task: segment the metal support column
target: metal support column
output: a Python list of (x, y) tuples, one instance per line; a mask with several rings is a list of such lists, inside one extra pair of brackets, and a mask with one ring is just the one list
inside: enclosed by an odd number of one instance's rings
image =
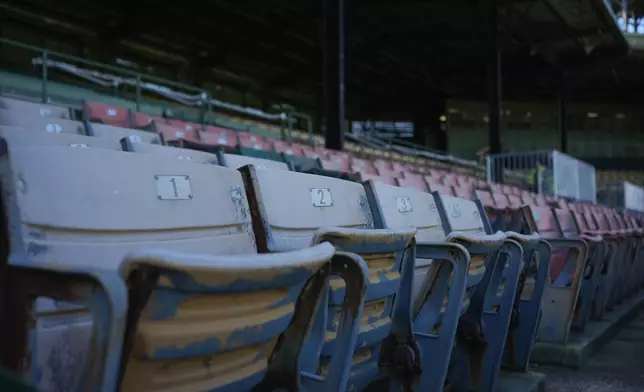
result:
[(560, 139), (560, 151), (564, 153), (568, 153), (568, 136), (567, 125), (566, 116), (567, 118), (566, 109), (566, 101), (564, 96), (562, 92), (560, 92), (557, 101), (557, 120), (558, 128)]
[(344, 0), (324, 0), (325, 25), (324, 40), (324, 62), (325, 140), (325, 148), (339, 150), (343, 149), (345, 127), (344, 68)]
[[(489, 154), (502, 154), (501, 129), (502, 89), (500, 32), (498, 18), (498, 10), (496, 6), (491, 4), (488, 9), (488, 56), (487, 60), (488, 98), (488, 136)], [(492, 178), (494, 182), (502, 182), (503, 174), (503, 167), (495, 165), (491, 170)]]

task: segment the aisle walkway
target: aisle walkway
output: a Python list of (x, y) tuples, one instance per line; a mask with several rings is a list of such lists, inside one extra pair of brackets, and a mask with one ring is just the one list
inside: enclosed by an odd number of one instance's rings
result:
[(547, 366), (539, 366), (532, 370), (546, 374), (547, 392), (644, 392), (644, 312), (640, 312), (639, 316), (633, 322), (621, 329), (617, 336), (590, 358), (585, 366), (581, 370), (576, 370)]

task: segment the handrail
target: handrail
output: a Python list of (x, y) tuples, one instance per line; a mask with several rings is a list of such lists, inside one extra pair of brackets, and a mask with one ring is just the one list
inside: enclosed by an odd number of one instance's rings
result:
[[(202, 109), (200, 120), (204, 120), (205, 114), (203, 105), (207, 106), (208, 113), (212, 113), (212, 106), (239, 113), (269, 120), (284, 120), (284, 114), (270, 114), (257, 109), (239, 106), (214, 99), (209, 91), (182, 83), (142, 73), (97, 62), (15, 41), (0, 37), (0, 43), (24, 49), (38, 53), (39, 57), (33, 60), (33, 64), (42, 65), (41, 75), (42, 79), (42, 86), (41, 90), (43, 102), (47, 102), (49, 97), (47, 88), (49, 67), (54, 66), (69, 72), (75, 69), (81, 70), (82, 75), (76, 75), (100, 84), (96, 77), (111, 77), (119, 83), (134, 86), (136, 90), (135, 103), (137, 112), (140, 108), (143, 88), (147, 87), (167, 98), (177, 100), (176, 96), (170, 97), (162, 92), (169, 90), (167, 86), (181, 89), (185, 91), (198, 93), (193, 97), (181, 93), (181, 98), (193, 99)], [(54, 61), (51, 57), (74, 62), (134, 78), (129, 80), (125, 78), (100, 73), (96, 71), (82, 70), (73, 65)], [(187, 106), (196, 106), (180, 99), (178, 101)], [(153, 86), (158, 83), (163, 86)]]

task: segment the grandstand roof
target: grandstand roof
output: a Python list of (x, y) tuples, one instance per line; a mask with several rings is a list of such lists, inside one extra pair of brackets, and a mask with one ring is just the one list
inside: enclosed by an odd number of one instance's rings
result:
[[(276, 0), (269, 1), (241, 0), (191, 2), (190, 6), (153, 0), (134, 0), (127, 2), (110, 2), (105, 0), (52, 2), (48, 0), (6, 0), (2, 6), (4, 18), (45, 27), (62, 35), (123, 56), (134, 53), (157, 57), (184, 70), (189, 62), (188, 73), (209, 74), (206, 78), (225, 79), (258, 91), (311, 91), (321, 95), (322, 71), (322, 1)], [(360, 102), (367, 109), (377, 109), (384, 102), (406, 106), (420, 103), (419, 97), (446, 96), (481, 98), (485, 96), (486, 80), (486, 1), (458, 0), (421, 1), (346, 1), (346, 33), (347, 94), (361, 97)], [(581, 96), (588, 96), (585, 73), (595, 70), (590, 65), (603, 58), (624, 54), (628, 46), (612, 15), (602, 0), (556, 0), (528, 1), (496, 0), (499, 6), (504, 58), (504, 92), (509, 98), (518, 99), (552, 95), (556, 88), (558, 69), (565, 68)]]

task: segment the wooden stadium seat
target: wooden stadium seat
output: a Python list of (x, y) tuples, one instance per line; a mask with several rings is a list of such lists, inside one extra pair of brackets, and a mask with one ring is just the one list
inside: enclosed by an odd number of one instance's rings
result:
[(213, 164), (219, 164), (217, 155), (211, 153), (190, 149), (146, 143), (142, 143), (132, 140), (132, 136), (124, 138), (120, 141), (120, 145), (123, 151), (139, 153), (149, 153), (164, 156), (175, 159), (191, 161), (196, 163)]
[(85, 134), (85, 127), (83, 123), (67, 119), (47, 116), (37, 116), (19, 111), (10, 111), (6, 109), (0, 109), (0, 126), (9, 126), (23, 128), (29, 130), (40, 130), (52, 133), (62, 133)]
[(397, 185), (395, 178), (379, 176), (375, 174), (370, 174), (362, 172), (358, 172), (358, 176), (359, 180), (364, 182), (365, 181), (371, 180), (382, 183), (395, 186)]
[(198, 141), (197, 129), (192, 129), (188, 130), (184, 128), (176, 127), (172, 125), (155, 122), (154, 121), (152, 129), (159, 134), (163, 136), (163, 140), (167, 143), (173, 142), (177, 142), (179, 140)]
[(133, 121), (133, 115), (130, 109), (119, 107), (101, 102), (91, 101), (87, 101), (84, 103), (85, 111), (85, 115), (87, 120), (92, 122), (126, 128), (130, 128), (134, 126)]
[(407, 175), (407, 177), (400, 177), (396, 179), (397, 185), (401, 187), (410, 188), (418, 190), (424, 192), (430, 191), (427, 185), (422, 176), (411, 176)]
[(538, 232), (552, 247), (549, 282), (544, 291), (543, 298), (543, 314), (537, 336), (537, 340), (561, 344), (565, 344), (568, 340), (582, 281), (582, 274), (585, 268), (588, 252), (588, 246), (586, 242), (579, 239), (567, 239), (563, 237), (555, 215), (552, 209), (548, 207), (526, 206), (520, 208), (528, 232)]
[(502, 232), (492, 234), (483, 209), (475, 202), (441, 194), (435, 190), (432, 194), (439, 212), (443, 229), (450, 242), (454, 242), (463, 245), (472, 257), (469, 274), (474, 276), (473, 282), (468, 279), (468, 296), (470, 301), (461, 319), (460, 324), (470, 324), (469, 329), (477, 325), (485, 327), (485, 348), (470, 340), (462, 340), (457, 344), (452, 356), (454, 364), (448, 376), (448, 380), (455, 390), (471, 390), (475, 388), (482, 391), (491, 392), (496, 391), (496, 383), (504, 355), (504, 350), (514, 306), (520, 275), (523, 269), (523, 249), (517, 241), (527, 242), (528, 239), (515, 233), (512, 238)]
[[(168, 155), (53, 146), (20, 146), (4, 152), (0, 164), (11, 179), (4, 184), (8, 214), (13, 258), (26, 257), (33, 265), (56, 265), (63, 271), (72, 268), (86, 268), (128, 282), (129, 294), (127, 331), (124, 322), (116, 329), (98, 331), (95, 349), (89, 350), (92, 326), (103, 328), (102, 320), (108, 310), (126, 309), (126, 294), (109, 298), (98, 318), (90, 317), (81, 305), (38, 298), (36, 305), (36, 345), (30, 361), (40, 373), (39, 389), (86, 390), (76, 384), (86, 369), (105, 358), (119, 357), (124, 366), (122, 391), (157, 391), (172, 387), (195, 390), (249, 390), (267, 376), (269, 390), (280, 387), (280, 379), (286, 381), (286, 369), (296, 369), (296, 358), (290, 357), (278, 361), (292, 361), (285, 369), (268, 365), (273, 347), (280, 353), (279, 335), (285, 331), (289, 349), (302, 342), (311, 324), (313, 306), (323, 292), (325, 277), (332, 272), (357, 285), (347, 283), (347, 318), (360, 316), (366, 276), (365, 262), (346, 253), (335, 260), (333, 247), (327, 243), (288, 254), (258, 255), (240, 172), (215, 165), (198, 165), (186, 160), (169, 159)], [(119, 360), (112, 360), (109, 374), (91, 379), (116, 391)], [(345, 345), (354, 345), (358, 324), (347, 323), (338, 336)], [(314, 275), (313, 287), (301, 304), (296, 304), (301, 288)], [(342, 371), (329, 378), (331, 390), (344, 389)], [(222, 374), (204, 371), (203, 357), (212, 357), (212, 369), (236, 371)], [(336, 366), (337, 370), (348, 369), (347, 363)], [(293, 314), (298, 322), (289, 327)], [(333, 270), (325, 267), (332, 258)], [(248, 284), (239, 283), (251, 277)], [(76, 136), (43, 134), (47, 136)]]
[(205, 130), (199, 134), (199, 139), (202, 143), (221, 146), (231, 148), (235, 148), (238, 143), (237, 136), (235, 132), (219, 127), (210, 125), (206, 125)]
[[(67, 147), (90, 148), (98, 148), (114, 150), (121, 150), (121, 146), (118, 140), (114, 139), (94, 137), (90, 136), (64, 133), (60, 134), (44, 132), (26, 131), (21, 129), (0, 127), (0, 135), (6, 142), (10, 149), (14, 147), (41, 146), (54, 146)], [(33, 158), (37, 160), (38, 156)]]
[(133, 127), (139, 129), (146, 129), (150, 127), (152, 123), (155, 119), (154, 117), (145, 113), (139, 112), (134, 112), (133, 115)]
[(258, 169), (289, 170), (287, 163), (266, 159), (251, 157), (242, 155), (232, 154), (221, 154), (220, 157), (221, 164), (227, 167), (236, 169), (249, 164), (255, 165)]
[(131, 128), (125, 128), (103, 124), (89, 123), (88, 126), (87, 131), (90, 136), (113, 139), (119, 141), (125, 137), (129, 137), (132, 136), (131, 140), (144, 143), (157, 144), (163, 144), (162, 139), (157, 133), (133, 129)]
[[(321, 241), (329, 241), (339, 249), (360, 254), (369, 266), (369, 281), (365, 301), (365, 308), (361, 321), (359, 338), (361, 345), (355, 348), (348, 390), (362, 390), (370, 382), (381, 377), (401, 382), (398, 372), (388, 375), (380, 373), (379, 357), (390, 358), (393, 347), (383, 347), (382, 354), (380, 348), (392, 328), (398, 331), (396, 340), (409, 343), (413, 337), (410, 318), (411, 294), (413, 278), (414, 228), (390, 230), (374, 230), (371, 212), (364, 188), (361, 184), (330, 177), (280, 170), (259, 170), (250, 164), (241, 168), (253, 216), (259, 218), (253, 220), (258, 250), (269, 252), (302, 248)], [(325, 322), (326, 328), (312, 332), (312, 338), (316, 343), (320, 340), (325, 344), (311, 343), (317, 349), (303, 360), (308, 371), (322, 375), (328, 373), (328, 361), (340, 347), (335, 332), (338, 326), (337, 306), (341, 303), (337, 296), (344, 290), (341, 283), (332, 281), (328, 301), (323, 306), (328, 308), (328, 313), (320, 310), (319, 315)]]
[(303, 156), (305, 155), (300, 144), (278, 140), (275, 140), (272, 142), (274, 151), (290, 155)]
[(238, 132), (238, 140), (240, 148), (250, 149), (270, 151), (272, 149), (270, 143), (264, 137), (250, 133), (246, 132)]
[(6, 110), (11, 113), (21, 113), (22, 116), (45, 117), (64, 119), (72, 119), (70, 108), (59, 106), (35, 102), (19, 100), (10, 98), (0, 97), (0, 109)]
[(606, 250), (601, 236), (596, 236), (584, 235), (580, 230), (579, 224), (572, 210), (554, 209), (553, 211), (563, 238), (582, 240), (587, 244), (588, 248), (587, 258), (581, 278), (582, 279), (579, 294), (571, 327), (576, 330), (583, 332), (591, 317), (593, 307), (597, 300), (597, 295), (602, 277), (603, 262), (605, 258)]

